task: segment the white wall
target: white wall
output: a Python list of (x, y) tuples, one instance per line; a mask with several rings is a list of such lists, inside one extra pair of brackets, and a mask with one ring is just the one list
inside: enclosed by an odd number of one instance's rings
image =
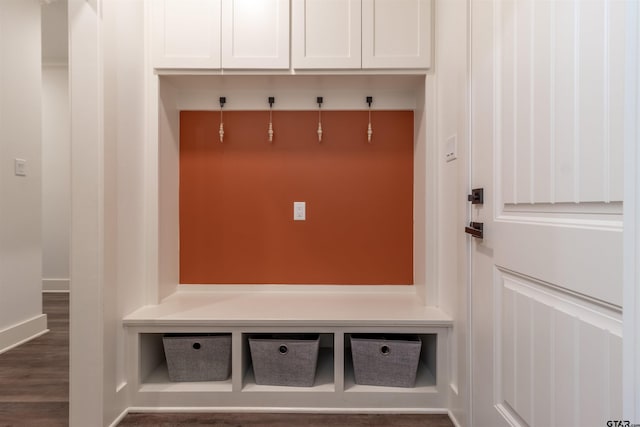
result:
[(108, 175), (108, 184), (105, 188), (109, 212), (105, 215), (112, 238), (110, 246), (113, 283), (105, 283), (105, 348), (110, 350), (105, 352), (105, 362), (108, 370), (105, 374), (104, 394), (107, 400), (105, 423), (111, 422), (127, 405), (125, 355), (125, 331), (121, 325), (122, 318), (145, 303), (145, 218), (144, 200), (145, 124), (146, 75), (145, 69), (143, 1), (125, 2), (117, 0), (104, 2), (105, 63), (105, 170)]
[(144, 189), (145, 111), (146, 87), (144, 70), (143, 1), (103, 0), (99, 1), (69, 0), (70, 42), (71, 146), (71, 185), (72, 203), (71, 248), (70, 411), (70, 426), (90, 426), (110, 425), (128, 406), (129, 391), (125, 376), (124, 355), (125, 349), (121, 318), (144, 303), (145, 265)]
[(70, 146), (69, 123), (68, 66), (48, 66), (44, 64), (42, 71), (42, 237), (43, 249), (42, 282), (43, 290), (69, 290), (69, 244), (70, 222)]
[[(437, 123), (436, 141), (439, 189), (438, 198), (438, 265), (439, 301), (441, 308), (452, 315), (454, 322), (451, 338), (451, 389), (450, 410), (460, 425), (468, 425), (469, 376), (468, 359), (468, 292), (467, 285), (468, 257), (468, 240), (463, 230), (468, 216), (468, 203), (465, 196), (469, 190), (469, 169), (467, 117), (467, 49), (468, 41), (467, 18), (467, 0), (441, 0), (436, 3), (435, 30), (436, 49), (435, 54), (437, 89), (436, 99)], [(457, 159), (449, 162), (445, 160), (446, 143), (454, 137), (457, 145)]]
[[(42, 315), (41, 288), (42, 252), (41, 229), (41, 99), (40, 2), (36, 0), (2, 0), (0, 4), (0, 351), (46, 330), (46, 316)], [(26, 176), (14, 176), (14, 161), (17, 157), (26, 160)]]

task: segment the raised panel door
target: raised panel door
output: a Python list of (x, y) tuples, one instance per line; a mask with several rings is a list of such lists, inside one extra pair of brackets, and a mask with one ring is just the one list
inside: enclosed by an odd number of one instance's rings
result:
[(473, 239), (471, 244), (472, 424), (478, 426), (537, 426), (602, 425), (622, 417), (620, 347), (622, 341), (623, 217), (621, 168), (624, 125), (617, 117), (625, 112), (625, 50), (618, 48), (628, 27), (624, 3), (605, 0), (552, 2), (546, 1), (491, 0), (475, 3), (471, 10), (471, 106), (472, 186), (484, 188), (484, 204), (470, 209), (473, 220), (484, 224), (484, 239)]

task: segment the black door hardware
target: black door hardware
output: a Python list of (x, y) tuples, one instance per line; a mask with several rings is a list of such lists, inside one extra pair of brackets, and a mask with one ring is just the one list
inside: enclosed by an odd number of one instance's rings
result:
[(479, 188), (477, 189), (472, 189), (471, 195), (468, 195), (468, 201), (472, 203), (473, 204), (483, 204), (484, 198), (484, 194), (483, 188)]
[(465, 227), (465, 232), (471, 235), (476, 238), (483, 239), (483, 223), (477, 222), (470, 222), (470, 226), (469, 227)]

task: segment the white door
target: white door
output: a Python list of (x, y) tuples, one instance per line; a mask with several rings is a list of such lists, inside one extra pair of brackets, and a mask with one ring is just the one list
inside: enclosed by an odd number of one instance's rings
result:
[(213, 69), (220, 68), (220, 38), (221, 0), (150, 0), (146, 3), (151, 8), (152, 20), (152, 41), (153, 63), (154, 68), (186, 68)]
[(471, 2), (471, 104), (472, 186), (485, 188), (485, 204), (472, 206), (472, 220), (484, 223), (484, 239), (472, 238), (471, 320), (472, 332), (472, 421), (474, 427), (519, 426), (606, 426), (608, 420), (620, 420), (622, 415), (622, 225), (625, 38), (625, 2), (605, 0), (526, 0), (488, 0)]
[(223, 0), (222, 7), (222, 67), (229, 69), (289, 69), (289, 0)]
[(432, 24), (432, 0), (362, 0), (362, 67), (378, 69), (383, 68), (429, 68), (431, 64)]
[(292, 60), (294, 68), (303, 69), (359, 69), (361, 65), (361, 0), (292, 0)]

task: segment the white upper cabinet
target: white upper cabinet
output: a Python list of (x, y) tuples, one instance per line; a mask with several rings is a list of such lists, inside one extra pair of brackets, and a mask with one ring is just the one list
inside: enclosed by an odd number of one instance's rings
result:
[(294, 68), (310, 68), (357, 69), (361, 68), (361, 0), (292, 0), (292, 60)]
[(155, 68), (178, 68), (219, 69), (221, 65), (220, 47), (221, 39), (220, 25), (221, 21), (221, 0), (154, 0), (150, 2), (152, 17), (152, 28), (153, 36), (152, 41), (153, 63)]
[(222, 67), (234, 69), (289, 69), (289, 0), (222, 0)]
[(431, 0), (362, 0), (362, 68), (429, 68), (431, 64), (431, 11), (432, 7)]
[[(151, 13), (153, 65), (158, 69), (272, 69), (289, 70), (291, 66), (295, 69), (425, 69), (431, 67), (432, 19), (432, 0), (146, 0)], [(292, 65), (290, 65), (290, 34), (292, 49)], [(290, 19), (290, 1), (292, 6)]]

